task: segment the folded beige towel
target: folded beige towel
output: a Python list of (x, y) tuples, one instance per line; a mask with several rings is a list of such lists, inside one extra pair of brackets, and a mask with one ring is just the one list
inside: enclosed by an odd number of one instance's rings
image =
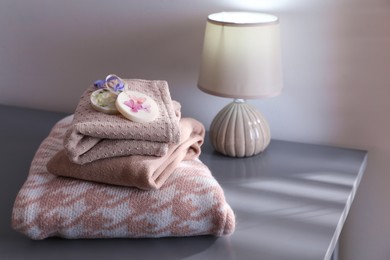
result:
[(104, 158), (108, 158), (127, 155), (148, 155), (161, 156), (167, 153), (169, 144), (178, 143), (180, 139), (179, 127), (180, 111), (180, 104), (171, 99), (167, 81), (154, 81), (131, 79), (133, 80), (124, 79), (129, 86), (129, 90), (139, 91), (151, 97), (157, 104), (159, 108), (160, 114), (154, 121), (146, 123), (141, 123), (133, 122), (120, 115), (109, 115), (97, 111), (90, 105), (90, 94), (97, 89), (93, 86), (89, 87), (82, 96), (76, 109), (71, 127), (67, 132), (64, 139), (64, 146), (68, 156), (73, 163), (83, 164)]
[(126, 238), (178, 236), (211, 235), (220, 236), (230, 234), (235, 230), (235, 217), (233, 211), (226, 201), (222, 188), (214, 178), (208, 168), (198, 158), (180, 162), (172, 174), (158, 190), (145, 191), (135, 188), (115, 186), (68, 178), (58, 177), (47, 172), (46, 167), (47, 163), (59, 150), (63, 149), (62, 141), (64, 133), (68, 128), (71, 120), (69, 117), (58, 122), (48, 136), (40, 146), (32, 162), (28, 176), (17, 196), (14, 205), (12, 215), (12, 227), (16, 230), (33, 239), (42, 239), (53, 236), (58, 236), (68, 238)]
[(135, 187), (146, 190), (155, 189), (159, 189), (162, 185), (173, 172), (179, 163), (184, 160), (191, 160), (199, 156), (200, 152), (200, 147), (203, 142), (205, 132), (203, 124), (196, 120), (191, 118), (182, 118), (180, 121), (180, 133), (181, 139), (178, 144), (172, 144), (169, 148), (167, 154), (161, 157), (136, 155), (103, 159), (82, 165), (71, 162), (63, 149), (59, 152), (51, 159), (47, 165), (47, 170), (51, 173), (57, 175), (104, 183), (125, 186)]

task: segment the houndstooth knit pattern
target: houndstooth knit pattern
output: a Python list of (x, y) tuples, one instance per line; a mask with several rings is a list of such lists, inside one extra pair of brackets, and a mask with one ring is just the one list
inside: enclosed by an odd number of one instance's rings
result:
[(137, 91), (145, 94), (151, 97), (157, 104), (159, 108), (159, 115), (154, 121), (146, 123), (141, 123), (133, 122), (120, 115), (109, 115), (97, 111), (90, 105), (90, 94), (97, 89), (93, 86), (90, 86), (81, 97), (75, 112), (73, 122), (66, 134), (64, 140), (64, 146), (68, 156), (72, 161), (79, 164), (83, 164), (104, 158), (136, 154), (141, 155), (147, 155), (162, 156), (167, 152), (169, 143), (178, 143), (180, 139), (179, 123), (180, 115), (180, 104), (172, 100), (170, 94), (168, 85), (166, 81), (147, 80), (135, 79), (124, 79), (128, 86), (129, 90)]
[(180, 236), (188, 236), (209, 234), (217, 236), (231, 234), (235, 227), (235, 217), (232, 210), (225, 200), (223, 190), (211, 174), (208, 168), (198, 159), (181, 162), (175, 171), (159, 190), (145, 191), (139, 189), (107, 185), (67, 178), (58, 177), (47, 172), (46, 165), (52, 156), (64, 147), (62, 143), (64, 134), (71, 122), (71, 118), (67, 117), (56, 124), (48, 136), (40, 146), (32, 162), (29, 174), (15, 201), (12, 216), (12, 225), (14, 229), (33, 239), (42, 239), (52, 236), (58, 236), (66, 238), (126, 238)]

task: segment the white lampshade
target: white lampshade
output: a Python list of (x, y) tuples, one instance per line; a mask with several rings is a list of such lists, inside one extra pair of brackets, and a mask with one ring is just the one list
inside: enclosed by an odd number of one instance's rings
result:
[(225, 97), (248, 99), (274, 96), (280, 94), (282, 87), (282, 78), (280, 48), (279, 23), (278, 18), (272, 15), (260, 13), (236, 12), (224, 12), (209, 15), (207, 21), (204, 39), (204, 43), (198, 82), (198, 87), (203, 91), (213, 95)]
[(271, 140), (270, 129), (266, 120), (257, 109), (246, 103), (246, 99), (277, 96), (282, 90), (282, 78), (279, 30), (279, 22), (276, 16), (260, 13), (234, 12), (223, 12), (209, 15), (207, 20), (198, 85), (201, 90), (212, 95), (234, 98), (235, 100), (220, 111), (212, 121), (209, 134), (212, 144), (217, 151), (232, 157), (244, 157), (256, 155), (266, 149)]

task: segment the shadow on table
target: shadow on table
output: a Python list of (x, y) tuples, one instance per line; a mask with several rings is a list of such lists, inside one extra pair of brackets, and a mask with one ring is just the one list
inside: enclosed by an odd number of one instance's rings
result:
[(143, 239), (87, 239), (69, 240), (55, 237), (37, 241), (26, 238), (20, 238), (18, 243), (10, 243), (9, 247), (4, 245), (1, 255), (5, 257), (4, 259), (12, 260), (19, 259), (27, 259), (31, 260), (38, 259), (42, 260), (49, 259), (131, 259), (182, 259), (199, 253), (206, 250), (214, 244), (217, 238), (212, 236), (202, 236), (198, 237), (175, 237)]

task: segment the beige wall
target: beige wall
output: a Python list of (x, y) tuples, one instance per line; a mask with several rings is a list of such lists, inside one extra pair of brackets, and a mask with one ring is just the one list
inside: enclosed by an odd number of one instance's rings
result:
[(268, 11), (278, 15), (281, 21), (285, 91), (281, 96), (272, 99), (250, 101), (262, 110), (269, 120), (274, 138), (369, 149), (369, 164), (342, 234), (341, 253), (343, 260), (390, 259), (390, 208), (389, 204), (390, 186), (390, 101), (390, 1), (386, 0), (234, 0), (216, 1), (162, 0), (158, 1), (144, 0), (70, 0), (66, 1), (54, 0), (0, 0), (0, 104), (6, 104), (72, 113), (82, 92), (91, 82), (113, 72), (123, 77), (168, 80), (173, 97), (182, 103), (184, 114), (199, 119), (208, 126), (213, 116), (229, 100), (204, 94), (196, 88), (197, 73), (206, 16), (212, 12), (227, 10), (253, 10)]

